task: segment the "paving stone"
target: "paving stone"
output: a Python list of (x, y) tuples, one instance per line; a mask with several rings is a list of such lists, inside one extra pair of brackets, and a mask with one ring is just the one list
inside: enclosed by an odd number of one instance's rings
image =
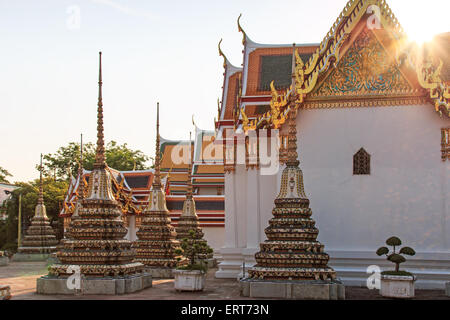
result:
[[(0, 267), (0, 284), (10, 286), (13, 300), (112, 300), (127, 300), (131, 299), (148, 300), (253, 300), (258, 298), (245, 297), (240, 295), (241, 291), (239, 282), (234, 279), (216, 279), (214, 276), (216, 269), (211, 269), (208, 273), (204, 292), (199, 293), (185, 292), (175, 292), (174, 279), (153, 279), (152, 283), (152, 287), (133, 293), (117, 295), (86, 295), (76, 294), (64, 295), (58, 294), (48, 295), (36, 294), (36, 280), (47, 273), (46, 262), (16, 262), (12, 261), (9, 266)], [(386, 300), (386, 298), (382, 297), (377, 290), (370, 290), (364, 287), (348, 287), (338, 286), (338, 292), (341, 291), (347, 300)], [(413, 300), (450, 300), (450, 297), (446, 297), (445, 290), (416, 290), (416, 296)]]

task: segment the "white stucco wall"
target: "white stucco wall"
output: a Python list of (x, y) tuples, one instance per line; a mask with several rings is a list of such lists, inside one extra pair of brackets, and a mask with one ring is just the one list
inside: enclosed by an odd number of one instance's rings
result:
[[(311, 206), (320, 231), (319, 240), (325, 243), (329, 250), (373, 250), (382, 245), (389, 236), (396, 235), (417, 251), (450, 252), (447, 236), (450, 234), (449, 209), (450, 189), (448, 185), (450, 162), (441, 162), (441, 127), (448, 126), (450, 121), (439, 118), (432, 108), (423, 106), (405, 106), (401, 107), (318, 110), (301, 110), (297, 119), (299, 146), (299, 153), (306, 191), (311, 201)], [(353, 176), (353, 156), (362, 146), (371, 156), (371, 176)]]
[[(299, 157), (304, 176), (305, 191), (310, 200), (314, 218), (320, 231), (318, 240), (322, 242), (331, 257), (330, 263), (347, 284), (362, 285), (367, 277), (365, 268), (375, 263), (383, 269), (391, 266), (373, 253), (392, 235), (399, 236), (405, 244), (414, 248), (418, 254), (403, 266), (419, 275), (418, 287), (438, 288), (443, 286), (444, 281), (450, 281), (450, 249), (448, 241), (450, 233), (449, 184), (450, 162), (441, 162), (441, 128), (450, 126), (449, 118), (440, 118), (431, 106), (366, 107), (365, 108), (300, 110), (297, 119)], [(246, 244), (250, 227), (244, 226), (246, 221), (258, 221), (254, 215), (259, 214), (261, 242), (265, 240), (264, 229), (268, 224), (273, 206), (273, 201), (278, 191), (281, 172), (273, 176), (260, 176), (258, 180), (244, 169), (238, 167), (234, 175), (235, 182), (231, 188), (227, 183), (233, 179), (227, 178), (225, 184), (226, 195), (225, 200), (226, 220), (229, 208), (235, 208), (238, 222), (235, 229), (225, 231), (230, 237), (239, 239), (236, 247), (232, 248), (234, 242), (226, 236), (227, 249), (224, 256), (224, 262), (216, 276), (236, 276), (236, 269), (242, 261), (250, 262), (248, 255), (253, 249), (253, 243)], [(371, 176), (353, 176), (353, 156), (362, 146), (371, 156)], [(253, 187), (259, 190), (259, 196), (245, 197)], [(229, 196), (232, 189), (235, 197)]]
[(224, 244), (225, 234), (225, 228), (221, 227), (203, 227), (202, 229), (204, 233), (204, 237), (207, 241), (209, 246), (213, 249), (216, 255), (217, 255), (220, 249)]

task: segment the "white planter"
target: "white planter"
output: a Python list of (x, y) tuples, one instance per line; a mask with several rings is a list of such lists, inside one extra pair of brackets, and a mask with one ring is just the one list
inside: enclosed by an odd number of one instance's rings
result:
[(415, 295), (414, 282), (416, 281), (416, 277), (412, 276), (407, 276), (385, 275), (381, 275), (381, 283), (380, 294), (385, 297), (396, 298), (413, 298)]
[(191, 270), (193, 271), (185, 270), (177, 270), (173, 270), (175, 289), (178, 291), (202, 291), (205, 285), (206, 275), (203, 271), (197, 270)]

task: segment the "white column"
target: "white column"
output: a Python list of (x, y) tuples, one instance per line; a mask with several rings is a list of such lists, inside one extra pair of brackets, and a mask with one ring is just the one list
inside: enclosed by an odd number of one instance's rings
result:
[(225, 236), (224, 247), (220, 248), (221, 260), (218, 266), (218, 270), (215, 275), (216, 278), (236, 278), (241, 270), (242, 260), (242, 248), (239, 247), (240, 238), (239, 237), (239, 224), (238, 209), (239, 207), (237, 201), (240, 186), (237, 180), (236, 172), (225, 173)]

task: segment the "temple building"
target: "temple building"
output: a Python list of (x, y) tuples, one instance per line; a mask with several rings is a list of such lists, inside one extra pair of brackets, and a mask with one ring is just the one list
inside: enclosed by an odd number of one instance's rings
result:
[(46, 261), (52, 253), (56, 251), (56, 246), (58, 242), (54, 231), (50, 224), (46, 211), (43, 194), (43, 182), (42, 173), (43, 169), (42, 162), (42, 155), (41, 153), (40, 166), (39, 193), (38, 200), (35, 210), (35, 214), (31, 220), (31, 224), (27, 230), (25, 235), (18, 249), (18, 253), (14, 254), (14, 261)]
[[(112, 185), (113, 178), (106, 162), (104, 139), (102, 90), (102, 55), (100, 51), (99, 56), (99, 66), (97, 122), (97, 142), (94, 166), (88, 186), (86, 196), (81, 197), (76, 216), (71, 220), (66, 238), (61, 240), (61, 245), (57, 253), (58, 262), (50, 266), (48, 275), (37, 279), (37, 293), (44, 294), (74, 294), (81, 291), (82, 294), (109, 294), (113, 295), (134, 292), (152, 286), (152, 276), (144, 272), (144, 264), (135, 261), (135, 252), (131, 247), (133, 242), (123, 239), (127, 232), (122, 219), (121, 207), (113, 194)], [(68, 277), (77, 272), (79, 276), (78, 283), (75, 279), (72, 288), (68, 284)]]
[[(225, 219), (224, 212), (224, 176), (222, 154), (222, 148), (213, 143), (215, 131), (203, 130), (195, 127), (194, 141), (190, 143), (186, 140), (168, 140), (161, 137), (161, 182), (165, 191), (166, 203), (173, 226), (177, 227), (179, 218), (182, 211), (188, 184), (186, 180), (188, 176), (188, 162), (185, 158), (191, 144), (193, 164), (190, 170), (193, 196), (196, 203), (200, 226), (205, 234), (205, 238), (216, 253), (223, 245), (225, 231), (224, 224)], [(148, 206), (150, 189), (153, 183), (154, 175), (154, 169), (130, 171), (119, 171), (109, 167), (106, 169), (112, 174), (112, 186), (113, 192), (121, 207), (123, 220), (128, 231), (125, 239), (133, 241), (137, 239), (136, 232), (140, 225), (143, 209)], [(67, 230), (76, 207), (80, 191), (80, 185), (84, 186), (84, 195), (87, 191), (86, 187), (89, 181), (90, 171), (83, 169), (82, 173), (71, 179), (60, 214), (64, 221), (65, 230)]]
[[(243, 35), (243, 67), (233, 66), (219, 47), (219, 53), (224, 59), (223, 95), (216, 124), (216, 141), (223, 144), (225, 180), (225, 240), (220, 252), (222, 259), (215, 277), (224, 278), (242, 277), (243, 265), (255, 275), (264, 256), (259, 252), (268, 238), (266, 227), (273, 217), (271, 209), (281, 187), (283, 170), (288, 159), (288, 116), (290, 102), (295, 96), (298, 155), (308, 198), (320, 231), (317, 240), (324, 244), (330, 259), (328, 265), (346, 285), (365, 285), (368, 277), (367, 268), (374, 264), (385, 270), (390, 266), (375, 254), (377, 246), (393, 234), (411, 244), (418, 253), (403, 266), (417, 276), (416, 288), (443, 288), (450, 275), (450, 224), (446, 223), (450, 217), (449, 156), (450, 104), (450, 61), (449, 56), (450, 32), (436, 37), (422, 48), (410, 41), (385, 1), (350, 0), (321, 42), (314, 44), (277, 45), (256, 43), (249, 38), (238, 19), (238, 29)], [(368, 10), (371, 4), (379, 7), (379, 15)]]

